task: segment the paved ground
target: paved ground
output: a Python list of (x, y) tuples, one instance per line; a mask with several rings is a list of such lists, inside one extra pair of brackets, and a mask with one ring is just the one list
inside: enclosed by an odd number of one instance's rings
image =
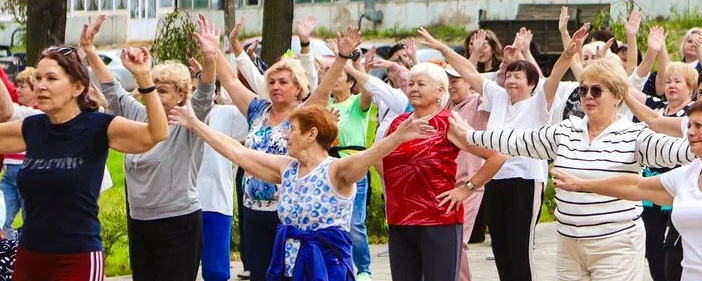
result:
[[(540, 281), (556, 281), (555, 274), (556, 246), (556, 238), (555, 223), (544, 223), (537, 226), (536, 238), (535, 261), (537, 269), (537, 279)], [(484, 258), (491, 252), (489, 238), (486, 242), (479, 244), (471, 244), (471, 248), (469, 254), (473, 277), (474, 281), (486, 281), (499, 280), (495, 266), (494, 261)], [(386, 249), (386, 245), (371, 245), (372, 261), (372, 269), (374, 280), (381, 281), (387, 281), (391, 280), (390, 273), (390, 269), (388, 257), (377, 257), (377, 253), (379, 253)], [(237, 280), (236, 273), (240, 272), (242, 267), (240, 262), (232, 262), (232, 280)], [(116, 281), (122, 281), (131, 280), (131, 277), (118, 277), (116, 278), (107, 278), (107, 280)], [(651, 281), (647, 267), (646, 269), (644, 281)]]

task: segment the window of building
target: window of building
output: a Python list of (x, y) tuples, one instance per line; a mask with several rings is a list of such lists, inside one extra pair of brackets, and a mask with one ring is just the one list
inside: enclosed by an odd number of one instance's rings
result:
[(259, 4), (259, 0), (245, 0), (247, 1), (247, 5), (257, 5)]
[(114, 0), (100, 0), (100, 9), (104, 11), (105, 10), (113, 10), (114, 6), (113, 4)]
[(209, 7), (209, 0), (194, 0), (193, 9), (208, 9)]
[(220, 10), (223, 9), (223, 5), (222, 0), (211, 0), (211, 5), (210, 9)]
[(140, 5), (139, 0), (129, 0), (130, 2), (130, 18), (135, 19), (141, 18), (140, 7), (141, 9)]
[(85, 5), (84, 0), (75, 0), (74, 5), (74, 11), (84, 11), (85, 9)]
[(88, 0), (87, 6), (87, 10), (90, 11), (97, 11), (98, 9), (98, 0)]
[(193, 0), (179, 0), (180, 6), (179, 4), (178, 8), (185, 9), (192, 9), (193, 7)]
[(160, 8), (169, 8), (173, 7), (173, 0), (160, 0), (159, 5)]
[(312, 0), (296, 0), (297, 5), (298, 4), (301, 4), (312, 3)]
[(127, 9), (127, 2), (129, 0), (114, 0), (116, 1), (115, 6), (116, 9)]

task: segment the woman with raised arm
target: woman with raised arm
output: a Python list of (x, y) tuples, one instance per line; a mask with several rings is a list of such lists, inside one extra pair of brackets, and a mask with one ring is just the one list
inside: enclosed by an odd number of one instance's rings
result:
[(638, 175), (631, 175), (612, 177), (601, 179), (581, 178), (557, 169), (552, 170), (554, 177), (554, 185), (560, 189), (572, 192), (582, 192), (595, 193), (610, 197), (620, 198), (624, 200), (636, 201), (647, 200), (659, 205), (673, 205), (671, 218), (682, 238), (683, 251), (682, 268), (682, 274), (677, 276), (677, 280), (689, 281), (702, 279), (702, 242), (700, 238), (702, 234), (699, 219), (702, 214), (702, 190), (699, 179), (702, 169), (702, 164), (699, 159), (702, 155), (702, 102), (698, 101), (691, 106), (687, 112), (691, 124), (687, 134), (690, 144), (690, 148), (697, 158), (689, 165), (671, 170), (656, 176), (644, 178)]
[(96, 112), (97, 104), (87, 97), (89, 82), (88, 70), (80, 61), (75, 48), (64, 46), (45, 48), (37, 64), (35, 88), (39, 109), (46, 113), (28, 117), (23, 120), (0, 124), (0, 153), (14, 153), (26, 150), (26, 158), (18, 174), (17, 183), (25, 202), (26, 217), (14, 268), (13, 280), (104, 280), (104, 260), (98, 216), (98, 197), (109, 147), (125, 153), (144, 153), (168, 136), (166, 115), (155, 93), (149, 72), (151, 58), (146, 49), (125, 49), (122, 54), (123, 65), (137, 78), (139, 88), (145, 89), (145, 110), (149, 123), (131, 121), (121, 117)]
[[(495, 260), (501, 280), (534, 280), (536, 272), (533, 268), (533, 243), (535, 226), (541, 209), (543, 187), (547, 180), (546, 161), (519, 157), (510, 157), (497, 175), (487, 184), (485, 193), (489, 216), (488, 221)], [(483, 102), (479, 109), (490, 112), (487, 130), (505, 129), (532, 129), (547, 125), (551, 118), (551, 105), (556, 97), (555, 92), (560, 80), (565, 73), (572, 57), (587, 36), (587, 30), (585, 26), (577, 34), (570, 47), (561, 55), (548, 79), (539, 79), (539, 74), (534, 65), (523, 60), (519, 60), (509, 64), (506, 69), (505, 89), (480, 75), (469, 61), (435, 39), (423, 29), (419, 31), (425, 40), (424, 44), (441, 52), (448, 61), (457, 71), (482, 97)], [(517, 49), (508, 45), (505, 49), (505, 60), (517, 55)]]
[[(246, 88), (237, 78), (236, 73), (228, 63), (222, 52), (217, 51), (217, 75), (223, 86), (232, 97), (235, 104), (246, 118), (249, 124), (249, 132), (244, 145), (249, 148), (270, 154), (287, 155), (287, 140), (284, 134), (290, 125), (289, 115), (302, 104), (302, 99), (308, 96), (308, 81), (298, 61), (293, 59), (283, 59), (270, 67), (265, 74), (270, 100), (258, 97)], [(246, 236), (251, 280), (264, 280), (267, 268), (270, 263), (277, 225), (281, 223), (276, 213), (280, 198), (277, 184), (255, 176), (254, 171), (246, 169), (243, 182), (244, 192), (244, 220), (242, 224)], [(327, 105), (328, 99), (322, 98), (322, 93), (328, 94), (342, 71), (346, 61), (359, 42), (357, 29), (349, 28), (343, 38), (338, 34), (340, 53), (324, 78), (308, 100), (308, 102)], [(211, 36), (205, 44), (209, 46), (219, 46), (219, 40)], [(200, 20), (207, 23), (207, 19), (201, 16)]]
[[(690, 162), (694, 159), (687, 141), (655, 133), (642, 124), (635, 124), (617, 114), (617, 108), (628, 93), (629, 87), (623, 67), (619, 64), (606, 60), (596, 60), (583, 71), (583, 85), (579, 88), (586, 115), (584, 119), (573, 117), (556, 125), (527, 130), (506, 130), (474, 131), (457, 118), (453, 120), (455, 137), (466, 137), (466, 142), (497, 150), (510, 155), (554, 160), (554, 167), (591, 179), (641, 173), (643, 166), (660, 167), (669, 167)], [(556, 266), (558, 280), (606, 279), (611, 280), (641, 280), (644, 268), (644, 234), (640, 202), (633, 202), (604, 196), (564, 191), (557, 191), (557, 207), (556, 212), (559, 249)]]
[(276, 212), (282, 222), (276, 233), (273, 259), (267, 272), (267, 280), (354, 280), (349, 228), (357, 182), (364, 176), (372, 164), (384, 157), (399, 145), (407, 141), (432, 137), (437, 132), (426, 120), (418, 119), (405, 120), (394, 133), (377, 143), (369, 149), (341, 159), (330, 157), (327, 152), (338, 133), (336, 118), (320, 105), (309, 105), (295, 110), (289, 117), (291, 124), (285, 134), (289, 156), (269, 154), (244, 147), (239, 142), (213, 130), (196, 118), (194, 112), (188, 106), (175, 108), (169, 116), (170, 122), (193, 130), (218, 152), (261, 179), (281, 185), (280, 194), (281, 201)]
[(482, 73), (487, 72), (496, 72), (498, 69), (502, 61), (503, 51), (503, 47), (495, 33), (490, 30), (479, 29), (472, 32), (466, 37), (464, 41), (465, 57), (474, 65), (478, 72)]
[[(203, 141), (192, 132), (179, 126), (169, 126), (170, 137), (148, 152), (126, 153), (124, 164), (129, 212), (129, 239), (130, 263), (134, 278), (140, 280), (166, 279), (171, 280), (196, 280), (202, 249), (202, 213), (197, 194), (196, 179), (203, 152)], [(117, 115), (133, 120), (147, 121), (146, 108), (123, 89), (106, 67), (98, 55), (93, 42), (105, 18), (101, 15), (91, 26), (85, 26), (80, 41), (81, 45), (109, 103), (108, 107)], [(164, 109), (169, 110), (191, 99), (191, 78), (187, 67), (179, 63), (166, 62), (147, 69), (151, 74), (146, 81), (137, 81), (152, 84)], [(192, 96), (195, 111), (203, 121), (213, 107), (215, 75), (214, 59), (219, 48), (200, 43), (204, 64), (198, 87)], [(199, 21), (200, 31), (194, 35), (201, 43), (209, 36), (217, 36), (214, 25), (208, 25)]]

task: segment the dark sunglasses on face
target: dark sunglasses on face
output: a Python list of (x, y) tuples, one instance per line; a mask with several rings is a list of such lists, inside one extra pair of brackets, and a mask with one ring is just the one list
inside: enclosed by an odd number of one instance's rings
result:
[(590, 92), (590, 94), (593, 98), (597, 98), (601, 97), (602, 94), (604, 89), (599, 85), (594, 85), (589, 87), (585, 85), (582, 85), (578, 87), (578, 93), (580, 98), (584, 98), (586, 97), (588, 92)]

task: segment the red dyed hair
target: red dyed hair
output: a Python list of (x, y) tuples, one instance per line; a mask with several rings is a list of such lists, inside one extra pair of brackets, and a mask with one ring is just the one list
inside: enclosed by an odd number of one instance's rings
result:
[(332, 143), (338, 136), (338, 128), (336, 118), (325, 108), (319, 105), (308, 105), (294, 111), (289, 118), (292, 123), (293, 119), (298, 121), (300, 128), (299, 128), (302, 133), (307, 133), (313, 128), (317, 128), (318, 133), (315, 140), (323, 149), (327, 150), (331, 147)]

